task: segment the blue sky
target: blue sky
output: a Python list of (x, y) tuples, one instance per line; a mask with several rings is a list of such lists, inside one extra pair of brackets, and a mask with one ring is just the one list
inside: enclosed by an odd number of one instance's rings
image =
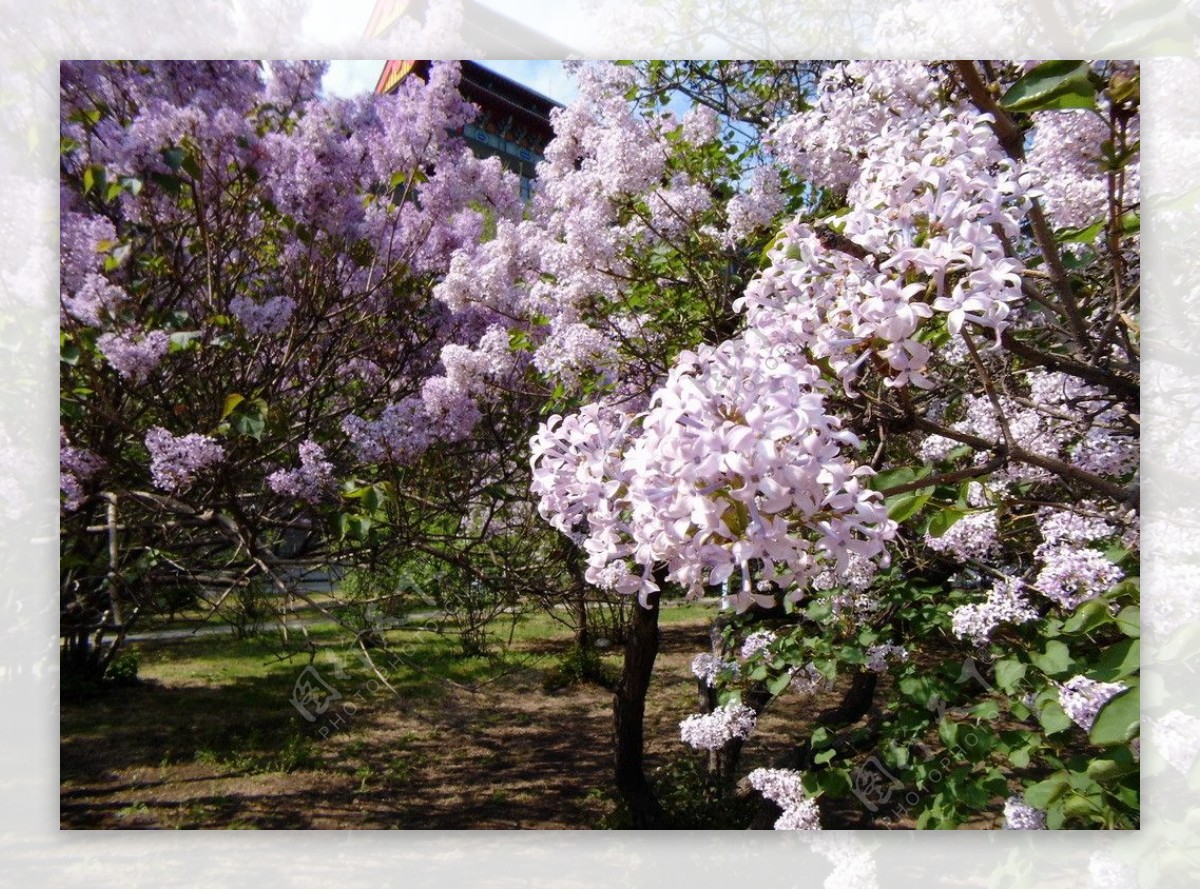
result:
[[(516, 60), (479, 60), (481, 64), (566, 105), (576, 94), (577, 88), (573, 79), (565, 71), (560, 61)], [(374, 87), (384, 64), (384, 60), (333, 60), (322, 84), (327, 95), (348, 96), (371, 91)]]

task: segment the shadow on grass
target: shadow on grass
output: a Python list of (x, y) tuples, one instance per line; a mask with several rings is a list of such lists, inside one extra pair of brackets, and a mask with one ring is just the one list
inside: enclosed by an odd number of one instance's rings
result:
[[(596, 788), (607, 782), (611, 693), (583, 685), (549, 697), (541, 692), (540, 657), (516, 651), (504, 657), (462, 657), (453, 641), (390, 631), (388, 650), (371, 653), (399, 696), (378, 687), (373, 695), (356, 698), (355, 714), (332, 733), (304, 720), (291, 702), (296, 681), (310, 661), (308, 653), (281, 662), (267, 642), (207, 638), (182, 645), (141, 645), (144, 682), (62, 702), (60, 815), (63, 828), (425, 828), (590, 827), (595, 820)], [(311, 665), (348, 700), (376, 676), (351, 646), (319, 650)]]

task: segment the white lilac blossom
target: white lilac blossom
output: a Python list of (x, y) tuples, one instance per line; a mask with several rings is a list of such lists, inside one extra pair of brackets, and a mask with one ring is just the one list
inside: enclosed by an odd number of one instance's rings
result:
[(622, 466), (628, 473), (631, 526), (641, 559), (667, 562), (670, 578), (696, 593), (740, 572), (739, 609), (753, 602), (774, 602), (773, 595), (754, 591), (750, 562), (762, 564), (761, 580), (800, 595), (803, 585), (826, 568), (845, 569), (853, 553), (877, 563), (887, 560), (885, 544), (896, 533), (879, 496), (861, 481), (871, 471), (852, 462), (845, 454), (858, 440), (827, 412), (817, 384), (820, 372), (797, 356), (774, 356), (752, 337), (682, 354), (642, 420), (642, 432), (627, 451)]
[[(769, 266), (740, 303), (749, 310), (748, 320), (778, 340), (786, 339), (828, 361), (848, 390), (872, 355), (886, 363), (889, 386), (934, 386), (926, 372), (932, 353), (916, 334), (923, 321), (937, 312), (947, 313), (947, 329), (956, 336), (966, 323), (989, 329), (998, 339), (1019, 299), (1021, 264), (1007, 255), (1004, 238), (1016, 238), (1028, 205), (1014, 165), (1000, 146), (987, 118), (967, 109), (948, 109), (936, 114), (901, 86), (895, 95), (881, 94), (875, 77), (901, 85), (923, 76), (923, 89), (936, 89), (929, 72), (909, 63), (863, 63), (822, 84), (817, 108), (782, 125), (774, 134), (780, 151), (800, 175), (849, 185), (850, 212), (836, 220), (837, 229), (878, 262), (826, 248), (817, 232), (796, 222), (788, 226)], [(821, 141), (834, 131), (829, 111), (850, 106), (878, 115), (873, 123), (839, 140), (836, 153)], [(811, 169), (810, 162), (823, 163), (840, 156), (836, 168)], [(886, 105), (898, 100), (909, 113), (891, 114)], [(857, 128), (871, 118), (867, 115), (852, 117)]]
[(1126, 686), (1120, 683), (1109, 683), (1092, 680), (1081, 675), (1077, 675), (1059, 686), (1059, 702), (1070, 719), (1084, 730), (1090, 732), (1098, 713), (1113, 697), (1126, 690)]
[(751, 772), (747, 777), (749, 784), (767, 799), (779, 806), (783, 812), (774, 825), (775, 830), (819, 830), (821, 826), (819, 821), (820, 813), (816, 803), (806, 795), (801, 784), (802, 775), (794, 770), (759, 768)]
[(164, 490), (177, 493), (186, 490), (200, 473), (220, 463), (225, 457), (225, 450), (214, 438), (194, 433), (176, 437), (162, 427), (153, 427), (146, 433), (145, 444), (151, 456), (150, 472), (155, 485)]
[(908, 652), (904, 647), (892, 644), (881, 644), (870, 646), (867, 650), (867, 670), (877, 673), (884, 673), (888, 668), (889, 659), (904, 662), (908, 660)]
[(774, 128), (767, 140), (775, 154), (801, 178), (832, 188), (848, 186), (858, 177), (862, 162), (861, 147), (878, 135), (889, 120), (923, 116), (931, 111), (937, 96), (937, 80), (927, 66), (912, 62), (851, 62), (833, 66), (822, 73), (812, 111), (791, 117)]
[(282, 331), (288, 324), (296, 308), (295, 300), (287, 296), (278, 296), (271, 298), (260, 304), (244, 296), (236, 296), (230, 302), (230, 310), (249, 334), (253, 336), (271, 335)]
[(925, 543), (930, 549), (948, 556), (959, 562), (966, 562), (970, 560), (986, 560), (998, 551), (1000, 544), (997, 527), (997, 518), (995, 510), (986, 510), (965, 515), (953, 524), (938, 538), (926, 532)]
[(957, 607), (952, 614), (952, 631), (957, 638), (969, 640), (977, 646), (985, 645), (999, 626), (1006, 623), (1020, 624), (1038, 618), (1038, 613), (1032, 607), (1022, 593), (1023, 583), (1016, 579), (1007, 578), (995, 582), (984, 603), (973, 603)]
[(1039, 592), (1058, 603), (1067, 610), (1073, 610), (1084, 601), (1095, 598), (1105, 593), (1124, 577), (1124, 572), (1096, 550), (1066, 544), (1054, 546), (1043, 544), (1036, 549), (1035, 554), (1043, 565), (1033, 584)]
[(325, 459), (324, 450), (317, 443), (307, 440), (299, 446), (300, 467), (289, 470), (280, 469), (267, 478), (267, 485), (278, 494), (313, 503), (317, 502), (328, 493), (333, 483), (333, 465)]
[(1021, 796), (1012, 796), (1007, 799), (1004, 806), (1004, 823), (1003, 828), (1007, 830), (1046, 830), (1046, 815), (1045, 811), (1029, 806)]
[[(1026, 171), (1042, 196), (1047, 214), (1056, 226), (1074, 228), (1087, 226), (1104, 218), (1109, 198), (1109, 175), (1103, 162), (1104, 144), (1114, 138), (1104, 117), (1087, 110), (1071, 109), (1036, 112), (1033, 116), (1032, 144), (1026, 158)], [(1140, 184), (1139, 166), (1136, 160), (1125, 168), (1124, 200), (1135, 207), (1139, 200)], [(1137, 120), (1133, 119), (1127, 134), (1128, 143), (1135, 146), (1139, 138)]]
[(728, 228), (723, 238), (724, 243), (731, 246), (740, 242), (756, 230), (771, 225), (786, 205), (787, 199), (782, 190), (780, 172), (773, 166), (757, 167), (751, 174), (747, 189), (731, 198), (726, 208)]
[(762, 565), (760, 580), (802, 596), (803, 585), (820, 572), (845, 570), (855, 554), (876, 567), (888, 559), (884, 544), (896, 533), (879, 496), (861, 482), (870, 471), (851, 462), (844, 453), (858, 441), (827, 413), (817, 384), (819, 371), (797, 356), (779, 358), (761, 351), (762, 342), (752, 339), (683, 353), (646, 413), (636, 418), (592, 405), (566, 419), (552, 417), (533, 440), (534, 493), (539, 496), (539, 512), (561, 531), (573, 529), (586, 515), (590, 581), (613, 560), (631, 558), (641, 569), (640, 576), (630, 569), (616, 589), (644, 596), (658, 588), (650, 569), (665, 562), (668, 577), (697, 596), (705, 585), (718, 586), (736, 572), (742, 576), (738, 604), (743, 611), (753, 602), (774, 602), (773, 594), (754, 590), (751, 562)]
[(752, 632), (744, 641), (740, 650), (740, 656), (742, 660), (748, 660), (754, 657), (759, 653), (769, 648), (776, 638), (776, 634), (768, 629)]
[(153, 330), (139, 336), (133, 333), (104, 333), (97, 340), (97, 345), (104, 357), (120, 376), (132, 383), (143, 383), (158, 366), (168, 351), (170, 343), (169, 336), (162, 330)]
[(820, 812), (817, 803), (810, 799), (805, 799), (796, 805), (785, 810), (773, 825), (774, 830), (820, 830)]
[(691, 144), (699, 146), (709, 143), (716, 139), (720, 133), (721, 125), (719, 116), (715, 110), (705, 105), (695, 104), (682, 117), (681, 128), (682, 138)]
[[(1110, 537), (1114, 534), (1114, 527), (1102, 517), (1077, 511), (1059, 510), (1051, 508), (1041, 508), (1037, 514), (1038, 526), (1043, 538), (1044, 543), (1052, 546), (1062, 544), (1083, 545)], [(1087, 509), (1089, 504), (1081, 504), (1080, 509)]]
[(694, 658), (691, 664), (692, 673), (708, 687), (715, 687), (718, 676), (723, 673), (727, 673), (731, 676), (736, 678), (740, 669), (737, 661), (727, 661), (708, 653), (701, 653)]
[(757, 722), (754, 710), (738, 702), (732, 702), (715, 708), (711, 713), (691, 715), (680, 722), (681, 741), (694, 748), (704, 750), (718, 750), (734, 739), (743, 739), (749, 736)]

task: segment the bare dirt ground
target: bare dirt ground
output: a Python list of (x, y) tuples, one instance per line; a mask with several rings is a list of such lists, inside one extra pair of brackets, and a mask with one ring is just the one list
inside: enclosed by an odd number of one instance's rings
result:
[[(212, 675), (175, 676), (161, 663), (143, 664), (143, 683), (63, 706), (61, 822), (63, 828), (436, 829), (576, 829), (612, 827), (616, 807), (610, 794), (612, 693), (598, 685), (580, 684), (549, 692), (542, 685), (554, 651), (565, 647), (556, 641), (525, 643), (530, 665), (501, 673), (473, 693), (457, 686), (356, 696), (354, 713), (325, 737), (297, 717), (288, 700), (300, 664), (231, 681)], [(696, 710), (698, 688), (689, 668), (692, 657), (709, 646), (707, 621), (665, 625), (646, 716), (647, 764), (650, 770), (688, 755), (678, 736), (678, 722)], [(834, 702), (832, 696), (820, 701), (784, 698), (765, 714), (743, 753), (740, 773), (770, 762), (808, 730), (807, 717)], [(852, 805), (827, 814), (842, 827), (862, 825), (864, 814)], [(604, 662), (618, 669), (615, 653)]]

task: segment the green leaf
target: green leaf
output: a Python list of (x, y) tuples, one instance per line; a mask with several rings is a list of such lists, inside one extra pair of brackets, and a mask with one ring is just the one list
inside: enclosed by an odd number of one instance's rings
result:
[(84, 168), (82, 176), (83, 189), (85, 194), (90, 193), (94, 188), (103, 196), (107, 189), (108, 184), (106, 171), (104, 167), (96, 164), (91, 164)]
[(246, 399), (241, 394), (233, 393), (226, 397), (224, 403), (222, 412), (219, 419), (224, 420)]
[(1096, 108), (1094, 90), (1087, 63), (1083, 61), (1062, 61), (1056, 60), (1041, 63), (1021, 77), (1005, 94), (1000, 102), (1001, 106), (1011, 111), (1024, 112), (1073, 108)]
[(1140, 697), (1138, 688), (1134, 687), (1119, 694), (1109, 701), (1099, 712), (1089, 734), (1092, 743), (1098, 745), (1125, 744), (1138, 735), (1140, 727)]
[(164, 163), (173, 171), (179, 170), (183, 165), (185, 154), (184, 149), (176, 147), (177, 148), (165, 149), (162, 152)]
[(1116, 643), (1105, 650), (1090, 672), (1096, 678), (1107, 682), (1129, 677), (1137, 673), (1140, 667), (1140, 638), (1126, 638)]
[(816, 754), (812, 759), (815, 764), (822, 765), (829, 763), (837, 754), (836, 750), (831, 748)]
[(783, 692), (790, 685), (791, 677), (789, 674), (781, 674), (770, 679), (767, 683), (767, 688), (771, 695), (777, 696)]
[(1005, 692), (1011, 693), (1015, 691), (1026, 674), (1027, 665), (1015, 659), (1001, 659), (995, 663), (994, 668), (996, 685)]
[(966, 515), (966, 511), (954, 508), (945, 508), (933, 516), (930, 521), (927, 530), (930, 537), (939, 538), (957, 522)]
[(998, 717), (1000, 712), (999, 703), (993, 700), (987, 700), (977, 704), (969, 709), (968, 714), (973, 717), (985, 720), (992, 720)]
[(1065, 773), (1060, 772), (1043, 781), (1026, 788), (1023, 795), (1025, 801), (1029, 806), (1044, 810), (1069, 790), (1069, 782)]
[(1038, 713), (1039, 721), (1048, 736), (1065, 730), (1074, 725), (1072, 720), (1068, 717), (1058, 701), (1052, 700), (1042, 704)]
[(888, 517), (898, 523), (903, 522), (919, 512), (933, 494), (933, 488), (927, 488), (894, 496), (887, 499)]
[(169, 343), (168, 352), (173, 353), (187, 350), (198, 344), (202, 333), (198, 331), (185, 331), (173, 333), (169, 336)]
[(1143, 0), (1143, 2), (1128, 5), (1106, 19), (1105, 23), (1088, 38), (1088, 45), (1105, 48), (1105, 57), (1110, 59), (1176, 55), (1190, 52), (1193, 46), (1197, 20), (1186, 5), (1170, 0)]
[(1103, 218), (1085, 227), (1061, 230), (1057, 236), (1060, 243), (1073, 243), (1092, 244), (1105, 228), (1106, 220)]
[(1111, 617), (1107, 604), (1103, 600), (1094, 599), (1083, 602), (1076, 610), (1063, 624), (1062, 633), (1086, 633), (1110, 621)]
[(1065, 673), (1070, 669), (1071, 659), (1068, 647), (1059, 640), (1049, 640), (1046, 645), (1044, 652), (1032, 655), (1031, 660), (1033, 664), (1045, 673), (1052, 676)]
[(1140, 637), (1140, 606), (1133, 605), (1125, 608), (1117, 615), (1115, 620), (1118, 627), (1126, 636), (1134, 638)]
[(906, 484), (928, 476), (930, 472), (930, 468), (926, 466), (904, 466), (880, 472), (871, 477), (870, 486), (873, 490), (882, 491), (900, 485)]
[(1138, 771), (1138, 765), (1132, 762), (1120, 762), (1114, 759), (1099, 759), (1089, 763), (1086, 772), (1087, 776), (1099, 784), (1106, 784)]

